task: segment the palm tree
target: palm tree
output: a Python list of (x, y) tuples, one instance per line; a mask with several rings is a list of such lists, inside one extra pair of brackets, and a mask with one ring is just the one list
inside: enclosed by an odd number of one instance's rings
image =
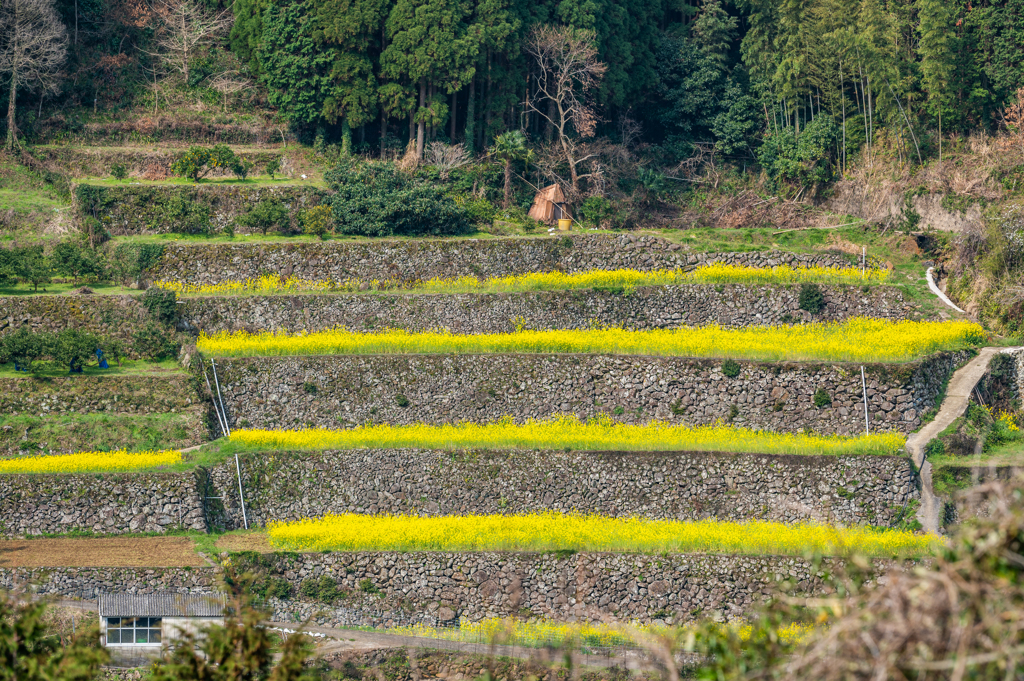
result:
[(526, 135), (520, 130), (512, 130), (496, 136), (490, 154), (504, 160), (504, 191), (503, 208), (508, 208), (511, 201), (511, 190), (512, 162), (523, 158), (529, 151), (526, 145)]

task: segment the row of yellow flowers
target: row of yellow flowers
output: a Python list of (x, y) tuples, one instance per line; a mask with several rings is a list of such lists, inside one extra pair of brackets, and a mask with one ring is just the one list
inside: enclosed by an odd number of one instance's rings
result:
[(267, 531), (271, 543), (276, 549), (306, 551), (555, 551), (560, 550), (656, 553), (732, 553), (766, 555), (802, 555), (813, 552), (827, 555), (913, 556), (926, 554), (942, 546), (938, 537), (899, 530), (882, 530), (861, 526), (845, 528), (805, 523), (789, 525), (775, 522), (753, 521), (742, 523), (712, 520), (690, 521), (653, 520), (544, 512), (518, 515), (476, 515), (433, 517), (344, 514), (286, 522), (269, 521)]
[(411, 292), (434, 293), (489, 292), (519, 292), (523, 291), (598, 288), (614, 288), (631, 289), (636, 287), (693, 284), (789, 284), (793, 283), (868, 284), (885, 283), (888, 279), (890, 270), (828, 267), (801, 267), (779, 266), (763, 268), (715, 263), (698, 267), (694, 270), (668, 269), (641, 271), (633, 269), (599, 270), (570, 274), (559, 272), (531, 273), (513, 276), (483, 279), (471, 276), (413, 281), (347, 278), (343, 280), (313, 279), (267, 275), (242, 281), (228, 281), (215, 284), (190, 284), (174, 281), (155, 281), (154, 285), (187, 296), (229, 295), (267, 295), (301, 293), (335, 293), (402, 289)]
[(330, 354), (464, 354), (487, 353), (581, 353), (736, 358), (773, 361), (897, 362), (915, 359), (938, 351), (962, 349), (984, 343), (988, 337), (980, 325), (966, 321), (924, 322), (856, 318), (849, 321), (788, 326), (724, 329), (716, 325), (694, 328), (635, 331), (616, 329), (521, 331), (491, 334), (455, 334), (444, 332), (412, 333), (400, 330), (363, 333), (341, 328), (317, 332), (225, 332), (199, 336), (198, 349), (213, 356), (323, 355)]
[(467, 423), (436, 425), (369, 425), (346, 429), (262, 430), (242, 429), (232, 432), (230, 441), (254, 449), (356, 449), (365, 448), (484, 449), (615, 450), (633, 450), (721, 451), (776, 454), (893, 455), (901, 451), (905, 443), (904, 436), (893, 433), (878, 433), (853, 437), (762, 431), (719, 424), (693, 427), (654, 421), (641, 425), (618, 423), (604, 415), (585, 421), (569, 415), (517, 423), (509, 416), (492, 423)]
[(182, 452), (175, 450), (130, 452), (125, 449), (107, 452), (81, 452), (63, 455), (25, 457), (0, 460), (0, 474), (39, 473), (67, 474), (80, 473), (129, 471), (176, 464), (182, 462)]
[[(562, 622), (546, 619), (527, 620), (498, 618), (486, 618), (477, 622), (461, 619), (458, 627), (431, 627), (424, 624), (390, 628), (386, 632), (397, 635), (413, 636), (468, 643), (479, 643), (533, 647), (577, 648), (598, 647), (626, 647), (640, 645), (650, 636), (657, 636), (669, 628), (656, 625), (635, 623), (616, 625), (581, 622)], [(786, 644), (802, 642), (816, 629), (812, 624), (792, 623), (775, 630), (781, 641)], [(732, 630), (745, 642), (751, 638), (752, 627), (744, 622), (721, 626)]]

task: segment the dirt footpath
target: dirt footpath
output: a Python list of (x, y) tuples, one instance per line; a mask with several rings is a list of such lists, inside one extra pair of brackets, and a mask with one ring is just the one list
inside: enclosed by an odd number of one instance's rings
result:
[(123, 538), (112, 537), (108, 538), (72, 538), (17, 540), (0, 540), (0, 568), (35, 567), (203, 567), (208, 564), (195, 553), (191, 539), (184, 537), (157, 537)]

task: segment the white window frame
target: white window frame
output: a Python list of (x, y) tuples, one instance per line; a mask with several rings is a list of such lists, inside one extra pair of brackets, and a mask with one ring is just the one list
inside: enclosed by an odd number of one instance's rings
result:
[[(157, 646), (162, 645), (162, 617), (150, 617), (137, 616), (133, 617), (105, 617), (106, 631), (106, 641), (108, 646), (130, 647)], [(119, 640), (123, 632), (132, 631), (132, 641), (128, 643), (122, 642), (111, 642), (111, 631), (117, 631)], [(146, 642), (137, 642), (137, 632), (144, 629), (149, 632)], [(133, 626), (129, 628), (123, 626), (124, 620), (130, 620)], [(157, 635), (158, 641), (151, 640), (154, 631)], [(145, 626), (139, 626), (139, 620), (146, 620)], [(116, 619), (116, 623), (111, 622)]]

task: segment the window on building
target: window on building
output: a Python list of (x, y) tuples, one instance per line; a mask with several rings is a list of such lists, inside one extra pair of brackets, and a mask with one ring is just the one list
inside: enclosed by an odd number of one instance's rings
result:
[(107, 621), (107, 645), (132, 645), (157, 644), (161, 642), (161, 618), (145, 617), (109, 617)]

